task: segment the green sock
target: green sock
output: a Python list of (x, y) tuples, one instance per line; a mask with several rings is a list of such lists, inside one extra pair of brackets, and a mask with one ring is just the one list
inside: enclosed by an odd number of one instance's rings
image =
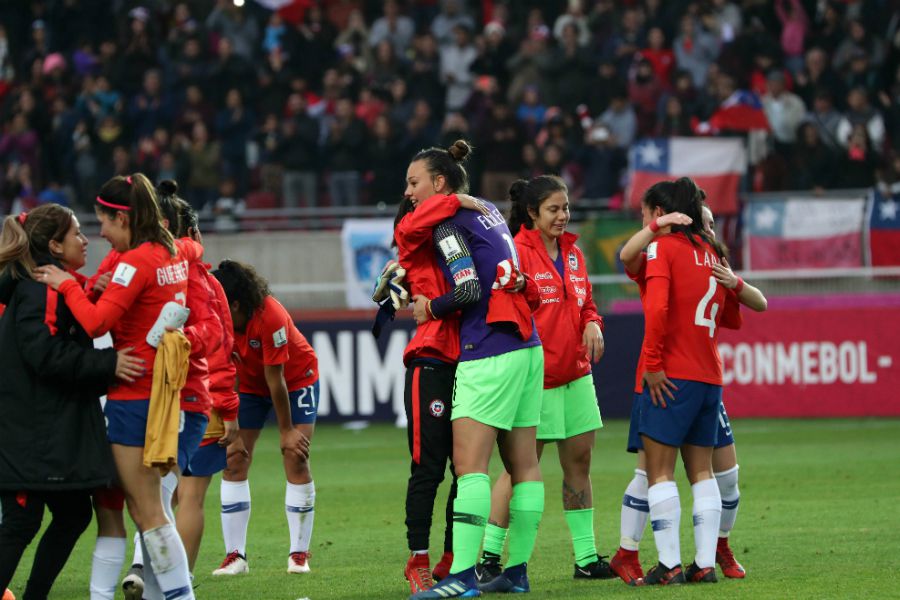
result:
[(526, 563), (530, 560), (536, 539), (538, 528), (544, 509), (544, 483), (540, 481), (527, 481), (513, 485), (510, 506), (509, 545), (509, 555), (506, 567)]
[(455, 574), (475, 566), (484, 533), (485, 526), (490, 512), (490, 497), (491, 493), (490, 480), (487, 474), (479, 473), (471, 473), (459, 477), (457, 484), (457, 496), (454, 502), (453, 521), (453, 553), (454, 557), (450, 572)]
[(508, 529), (500, 527), (489, 522), (486, 526), (484, 535), (483, 550), (486, 553), (492, 553), (498, 556), (502, 555), (504, 545), (507, 537)]
[(595, 561), (597, 557), (593, 525), (594, 508), (574, 510), (565, 510), (564, 514), (571, 534), (576, 564), (581, 567)]

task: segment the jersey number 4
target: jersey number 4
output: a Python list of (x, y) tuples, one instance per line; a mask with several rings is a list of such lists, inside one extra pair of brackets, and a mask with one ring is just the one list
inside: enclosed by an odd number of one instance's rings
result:
[[(714, 277), (709, 276), (709, 287), (706, 293), (697, 305), (695, 313), (695, 325), (709, 328), (709, 337), (713, 338), (715, 333), (716, 325), (715, 319), (720, 305), (714, 302), (709, 304), (715, 294), (717, 286), (717, 283)], [(710, 305), (710, 317), (706, 318), (707, 305)]]

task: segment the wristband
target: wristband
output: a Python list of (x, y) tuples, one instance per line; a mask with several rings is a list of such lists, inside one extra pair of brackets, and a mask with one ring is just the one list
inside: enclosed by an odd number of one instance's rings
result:
[(658, 223), (658, 218), (657, 218), (652, 221), (651, 222), (648, 226), (651, 232), (655, 234), (656, 233), (660, 230), (660, 227)]
[(745, 285), (744, 281), (741, 277), (737, 277), (737, 283), (734, 289), (736, 294), (740, 294), (743, 289)]

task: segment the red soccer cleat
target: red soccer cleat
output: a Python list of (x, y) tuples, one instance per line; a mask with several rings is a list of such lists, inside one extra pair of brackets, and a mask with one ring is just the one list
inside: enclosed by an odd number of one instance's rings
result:
[(453, 552), (444, 552), (438, 564), (437, 564), (432, 572), (432, 577), (435, 582), (438, 582), (448, 576), (453, 562)]
[(410, 585), (411, 594), (415, 594), (430, 589), (434, 584), (431, 574), (429, 559), (428, 554), (412, 554), (409, 559), (405, 568), (404, 574)]
[(716, 562), (720, 567), (725, 577), (730, 578), (740, 579), (744, 578), (746, 574), (745, 570), (742, 566), (736, 559), (729, 545), (727, 537), (719, 537), (718, 540), (716, 554)]
[(686, 577), (681, 565), (677, 565), (671, 568), (667, 567), (661, 562), (649, 570), (639, 585), (674, 585), (686, 583)]
[(715, 568), (714, 566), (703, 568), (701, 568), (694, 562), (690, 564), (685, 572), (685, 578), (688, 583), (717, 583), (717, 578)]
[(615, 555), (610, 562), (609, 565), (613, 572), (617, 575), (627, 584), (633, 586), (640, 585), (644, 575), (642, 568), (639, 561), (638, 551), (627, 550), (620, 547)]

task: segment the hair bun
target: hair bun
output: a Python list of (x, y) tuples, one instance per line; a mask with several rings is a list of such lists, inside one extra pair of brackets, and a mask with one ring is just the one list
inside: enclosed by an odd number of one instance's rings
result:
[(157, 191), (162, 195), (166, 196), (170, 196), (177, 195), (178, 189), (177, 183), (173, 180), (166, 179), (161, 181), (160, 182), (157, 187)]
[(523, 196), (528, 186), (528, 180), (524, 179), (518, 179), (511, 184), (508, 192), (510, 201), (517, 204)]
[(471, 152), (472, 148), (465, 140), (459, 139), (454, 142), (447, 150), (455, 162), (463, 162)]

